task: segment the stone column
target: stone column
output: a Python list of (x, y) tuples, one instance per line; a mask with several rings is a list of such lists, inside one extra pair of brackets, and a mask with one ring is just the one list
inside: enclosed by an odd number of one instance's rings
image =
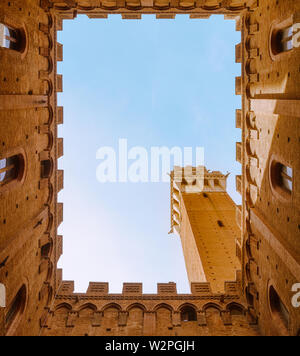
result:
[(172, 318), (173, 320), (173, 326), (176, 327), (181, 325), (181, 316), (180, 312), (176, 311), (173, 314)]

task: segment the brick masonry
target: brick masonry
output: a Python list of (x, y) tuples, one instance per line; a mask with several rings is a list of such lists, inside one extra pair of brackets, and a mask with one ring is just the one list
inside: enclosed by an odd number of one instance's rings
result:
[[(0, 185), (0, 282), (6, 289), (6, 308), (0, 307), (0, 335), (279, 335), (300, 335), (300, 310), (291, 305), (292, 285), (300, 282), (299, 159), (300, 128), (299, 47), (283, 52), (278, 51), (279, 31), (299, 22), (300, 2), (292, 0), (181, 0), (134, 0), (130, 2), (122, 0), (109, 1), (87, 0), (69, 1), (39, 0), (1, 1), (0, 8), (0, 23), (18, 31), (21, 46), (15, 50), (0, 47), (0, 159), (18, 156), (18, 176), (7, 184)], [(236, 94), (241, 96), (242, 103), (236, 114), (236, 126), (241, 129), (241, 139), (237, 146), (236, 160), (242, 164), (242, 174), (237, 177), (237, 189), (242, 195), (242, 206), (235, 208), (225, 193), (207, 192), (216, 207), (214, 212), (210, 207), (200, 213), (199, 206), (203, 204), (203, 197), (180, 194), (181, 204), (178, 215), (171, 214), (183, 230), (173, 225), (180, 234), (191, 282), (192, 293), (187, 295), (176, 294), (176, 285), (159, 285), (157, 294), (149, 295), (143, 294), (141, 284), (125, 284), (122, 294), (111, 295), (107, 283), (91, 283), (86, 294), (74, 294), (74, 282), (63, 281), (62, 271), (57, 269), (57, 262), (63, 251), (62, 236), (57, 236), (57, 228), (63, 220), (63, 205), (57, 201), (57, 194), (63, 187), (63, 172), (57, 169), (57, 161), (63, 154), (63, 140), (57, 136), (57, 126), (63, 123), (63, 108), (57, 106), (57, 94), (63, 90), (63, 77), (57, 73), (56, 64), (63, 59), (63, 49), (56, 39), (57, 31), (63, 30), (63, 20), (71, 20), (79, 14), (85, 14), (92, 18), (102, 19), (113, 13), (121, 14), (124, 19), (139, 19), (144, 14), (156, 14), (158, 19), (175, 18), (176, 14), (187, 13), (193, 19), (205, 20), (213, 14), (224, 15), (226, 20), (236, 20), (236, 29), (241, 32), (241, 42), (236, 48), (236, 62), (241, 63), (242, 73), (236, 80)], [(216, 238), (215, 224), (208, 226), (204, 237), (200, 221), (214, 222), (219, 209), (232, 232), (222, 230), (226, 241), (222, 250), (204, 240), (209, 236)], [(277, 162), (293, 169), (293, 189), (290, 193), (280, 187)], [(196, 319), (188, 321), (181, 320), (186, 309), (196, 313)], [(227, 266), (221, 274), (218, 265), (223, 259)], [(217, 278), (208, 273), (210, 265)], [(188, 248), (184, 248), (184, 241), (188, 241)], [(208, 251), (203, 254), (204, 244)]]

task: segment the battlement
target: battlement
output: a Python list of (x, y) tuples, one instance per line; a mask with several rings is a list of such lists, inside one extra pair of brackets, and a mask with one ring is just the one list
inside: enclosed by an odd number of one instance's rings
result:
[(106, 299), (108, 297), (129, 298), (131, 299), (136, 297), (143, 298), (151, 297), (149, 298), (158, 297), (165, 298), (178, 296), (179, 298), (184, 296), (195, 297), (200, 297), (229, 298), (238, 298), (240, 289), (240, 278), (241, 272), (238, 270), (236, 281), (226, 281), (224, 287), (225, 292), (216, 294), (212, 292), (210, 283), (191, 283), (191, 293), (187, 294), (181, 294), (177, 292), (177, 284), (173, 282), (165, 283), (157, 283), (157, 294), (143, 294), (143, 283), (123, 283), (122, 293), (109, 293), (109, 282), (90, 282), (88, 287), (86, 293), (74, 293), (75, 287), (75, 281), (62, 281), (57, 296), (60, 299), (65, 297), (68, 298), (78, 297), (91, 298), (95, 297), (100, 298), (102, 297)]
[(239, 295), (241, 274), (239, 271), (236, 281), (225, 282), (225, 294), (213, 294), (210, 283), (191, 283), (191, 294), (178, 294), (176, 282), (157, 283), (157, 294), (143, 294), (143, 283), (124, 283), (122, 293), (118, 294), (109, 294), (109, 283), (90, 282), (86, 293), (74, 293), (74, 281), (63, 281), (55, 301), (50, 310), (46, 312), (45, 318), (41, 320), (44, 335), (56, 335), (61, 333), (61, 329), (57, 330), (57, 325), (62, 328), (64, 335), (105, 335), (109, 336), (116, 335), (142, 335), (146, 336), (165, 335), (173, 336), (184, 335), (231, 335), (233, 327), (236, 334), (258, 335), (257, 320), (253, 318), (245, 300)]
[(226, 191), (227, 185), (227, 179), (230, 174), (224, 174), (219, 171), (212, 171), (208, 170), (203, 166), (194, 167), (190, 166), (183, 167), (175, 166), (173, 171), (171, 173), (171, 185), (176, 189), (182, 193), (190, 193), (211, 192), (215, 192)]

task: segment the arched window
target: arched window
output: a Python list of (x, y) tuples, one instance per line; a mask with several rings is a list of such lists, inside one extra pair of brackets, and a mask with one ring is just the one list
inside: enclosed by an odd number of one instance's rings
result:
[(286, 307), (277, 293), (273, 286), (271, 286), (269, 292), (269, 300), (270, 306), (273, 316), (277, 319), (278, 325), (278, 326), (282, 326), (287, 330), (289, 326), (290, 317), (288, 309)]
[(24, 36), (22, 36), (22, 31), (8, 26), (1, 23), (0, 24), (0, 47), (9, 49), (21, 52), (24, 50)]
[(8, 158), (0, 159), (0, 187), (14, 180), (19, 178), (22, 173), (23, 169), (23, 162), (22, 155), (16, 155)]
[(272, 37), (272, 41), (271, 46), (272, 44), (272, 50), (275, 55), (292, 50), (293, 48), (293, 26), (290, 26), (283, 29), (278, 30), (274, 30)]
[(244, 315), (243, 308), (241, 306), (235, 305), (231, 305), (229, 309), (231, 316), (240, 316)]
[[(9, 333), (11, 327), (15, 328), (14, 327), (14, 322), (17, 322), (18, 317), (24, 312), (26, 301), (26, 287), (27, 286), (23, 285), (18, 292), (10, 306), (5, 318), (5, 326)], [(17, 326), (16, 324), (15, 327)]]
[(293, 190), (293, 169), (290, 167), (283, 164), (279, 162), (273, 162), (271, 168), (271, 175), (272, 185), (276, 188), (274, 189), (279, 188), (284, 191), (291, 194)]
[(189, 306), (185, 306), (187, 307), (182, 308), (181, 313), (181, 320), (182, 322), (197, 321), (197, 315), (195, 309)]

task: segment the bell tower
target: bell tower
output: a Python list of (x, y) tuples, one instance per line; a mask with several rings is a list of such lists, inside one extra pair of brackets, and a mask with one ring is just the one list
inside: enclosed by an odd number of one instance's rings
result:
[(226, 191), (227, 181), (227, 176), (218, 171), (209, 172), (205, 167), (194, 168), (188, 167), (184, 169), (180, 167), (175, 167), (173, 172), (171, 172), (171, 233), (174, 232), (180, 235), (185, 259), (189, 282), (209, 282), (214, 293), (224, 293), (224, 282), (228, 281), (232, 281), (236, 279), (236, 271), (241, 269), (241, 265), (236, 252), (236, 241), (239, 240), (241, 233), (236, 221), (236, 211), (237, 207)]

